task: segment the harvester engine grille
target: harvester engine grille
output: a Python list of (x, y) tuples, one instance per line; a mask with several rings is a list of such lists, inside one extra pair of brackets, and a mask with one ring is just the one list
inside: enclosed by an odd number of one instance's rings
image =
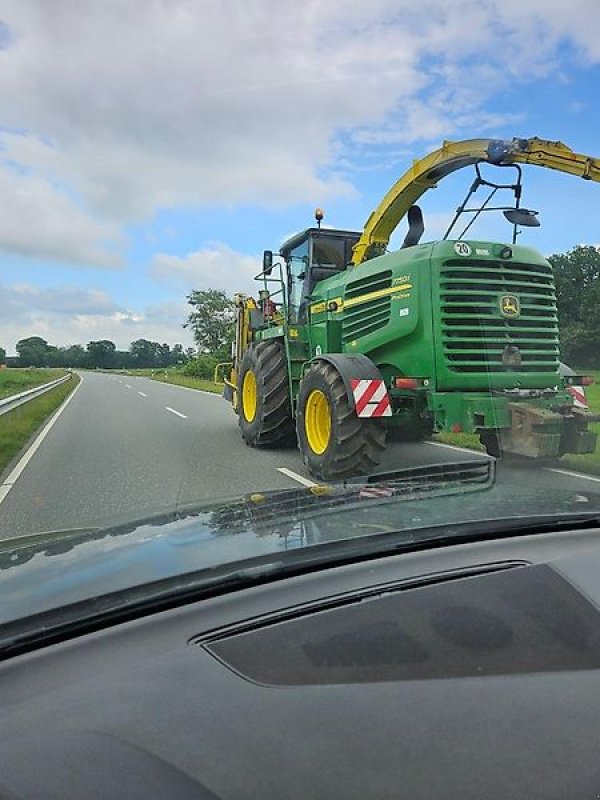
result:
[[(544, 265), (502, 261), (453, 259), (442, 264), (440, 280), (441, 326), (445, 363), (450, 370), (461, 373), (504, 373), (515, 370), (515, 353), (518, 359), (517, 371), (531, 373), (557, 371), (559, 355), (558, 322), (554, 282), (551, 268)], [(510, 316), (501, 311), (503, 298), (516, 298), (516, 311)]]
[(344, 309), (342, 325), (342, 339), (345, 344), (385, 327), (389, 323), (391, 312), (391, 297), (389, 290), (392, 284), (392, 271), (387, 271), (362, 278), (347, 284), (344, 299)]

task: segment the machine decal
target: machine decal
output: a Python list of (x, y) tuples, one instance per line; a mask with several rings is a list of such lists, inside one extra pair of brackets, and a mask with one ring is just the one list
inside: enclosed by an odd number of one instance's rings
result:
[(383, 380), (369, 379), (358, 380), (352, 378), (351, 385), (355, 403), (355, 407), (356, 413), (359, 418), (372, 418), (392, 415), (390, 400)]
[(406, 284), (394, 286), (364, 294), (356, 297), (344, 300), (343, 308), (348, 308), (376, 299), (389, 295), (394, 294), (412, 289), (412, 284), (406, 282)]
[(454, 245), (454, 249), (456, 253), (460, 256), (467, 257), (471, 255), (472, 251), (470, 245), (465, 242), (456, 241)]
[(503, 316), (507, 318), (515, 318), (520, 316), (521, 310), (519, 299), (513, 295), (503, 295), (500, 299), (499, 303), (500, 307), (500, 311)]
[(310, 308), (312, 314), (316, 314), (321, 313), (326, 310), (335, 313), (340, 313), (349, 308), (383, 297), (390, 295), (394, 295), (393, 299), (408, 299), (410, 290), (414, 287), (411, 283), (405, 283), (372, 292), (345, 300), (340, 297), (324, 302), (313, 304)]

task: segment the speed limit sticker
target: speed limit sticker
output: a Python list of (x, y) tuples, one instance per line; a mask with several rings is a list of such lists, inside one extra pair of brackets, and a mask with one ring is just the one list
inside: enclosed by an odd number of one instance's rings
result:
[(472, 251), (470, 245), (465, 242), (456, 241), (454, 245), (454, 249), (457, 254), (461, 256), (465, 256), (466, 257), (471, 255)]

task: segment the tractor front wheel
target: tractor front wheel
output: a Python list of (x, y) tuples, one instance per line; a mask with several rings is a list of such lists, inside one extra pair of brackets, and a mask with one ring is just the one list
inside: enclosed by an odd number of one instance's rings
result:
[(385, 445), (385, 428), (380, 420), (359, 418), (349, 401), (344, 383), (337, 369), (327, 362), (316, 362), (308, 371), (302, 380), (297, 403), (296, 426), (298, 444), (306, 466), (313, 475), (324, 480), (335, 480), (361, 474), (369, 474), (379, 464)]
[(248, 445), (257, 447), (283, 445), (293, 443), (295, 438), (290, 406), (288, 374), (285, 357), (282, 346), (278, 341), (270, 340), (252, 344), (245, 353), (240, 366), (237, 389), (238, 397), (238, 422), (242, 436)]

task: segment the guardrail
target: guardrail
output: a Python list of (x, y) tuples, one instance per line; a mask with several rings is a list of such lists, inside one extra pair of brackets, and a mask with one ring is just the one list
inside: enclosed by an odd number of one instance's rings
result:
[(0, 400), (0, 416), (22, 405), (70, 379), (73, 375), (69, 374), (43, 385), (32, 388)]

